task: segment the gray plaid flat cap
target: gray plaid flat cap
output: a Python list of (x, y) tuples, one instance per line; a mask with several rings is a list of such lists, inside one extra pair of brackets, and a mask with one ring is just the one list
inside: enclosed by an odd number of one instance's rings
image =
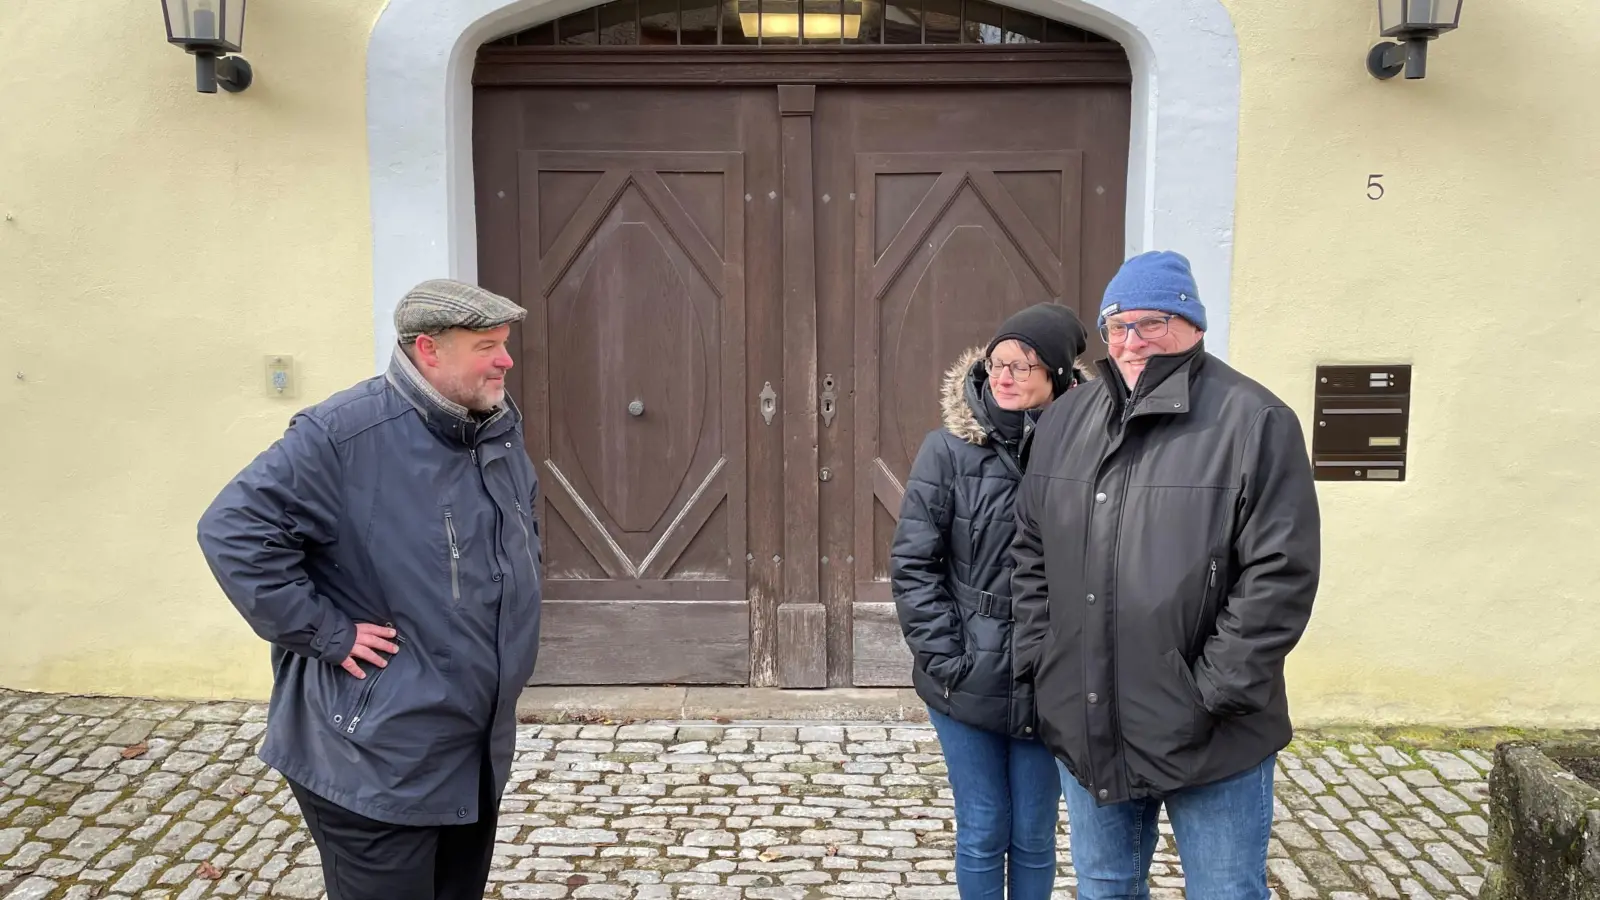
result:
[(422, 334), (434, 335), (456, 327), (477, 330), (489, 329), (524, 319), (528, 311), (508, 299), (475, 285), (448, 279), (435, 279), (422, 282), (406, 294), (395, 310), (394, 321), (400, 343), (410, 343)]

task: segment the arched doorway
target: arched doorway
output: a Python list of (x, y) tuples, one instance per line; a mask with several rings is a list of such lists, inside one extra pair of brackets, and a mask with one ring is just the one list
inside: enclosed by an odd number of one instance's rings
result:
[(909, 664), (889, 597), (887, 552), (903, 483), (923, 434), (939, 425), (938, 381), (961, 350), (983, 342), (1006, 313), (1052, 298), (1092, 318), (1095, 298), (1122, 258), (1131, 108), (1129, 63), (1119, 44), (1067, 24), (978, 0), (617, 0), (485, 44), (474, 69), (473, 111), (479, 281), (528, 306), (516, 392), (544, 489), (545, 629), (537, 683), (723, 683), (805, 687), (909, 684)]

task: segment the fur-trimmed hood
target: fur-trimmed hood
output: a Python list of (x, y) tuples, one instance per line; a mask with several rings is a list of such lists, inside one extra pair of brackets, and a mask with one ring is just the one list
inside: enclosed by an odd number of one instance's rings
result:
[[(989, 443), (989, 425), (980, 419), (973, 406), (977, 390), (975, 369), (984, 365), (986, 355), (983, 347), (973, 347), (963, 352), (946, 372), (942, 381), (940, 398), (943, 427), (954, 436), (974, 445), (983, 446)], [(1091, 379), (1093, 375), (1080, 363), (1075, 363), (1073, 368), (1076, 382), (1081, 384)]]
[(953, 435), (972, 444), (982, 446), (988, 442), (987, 429), (979, 420), (968, 398), (968, 390), (975, 366), (981, 364), (985, 356), (983, 348), (973, 347), (962, 353), (957, 360), (946, 372), (942, 384), (941, 397), (942, 426)]

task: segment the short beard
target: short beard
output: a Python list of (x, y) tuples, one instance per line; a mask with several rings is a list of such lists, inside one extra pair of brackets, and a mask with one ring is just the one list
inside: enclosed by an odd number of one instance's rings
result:
[(440, 393), (453, 402), (473, 412), (486, 413), (494, 411), (504, 400), (504, 385), (494, 386), (482, 382), (474, 387), (456, 382), (453, 378), (446, 377), (441, 384), (436, 386)]
[[(438, 376), (438, 382), (425, 378), (442, 397), (474, 413), (491, 413), (504, 402), (505, 390), (503, 381), (498, 388), (493, 388), (487, 384), (481, 384), (474, 389), (441, 371)], [(423, 368), (418, 361), (415, 344), (404, 347), (407, 356), (420, 374)]]

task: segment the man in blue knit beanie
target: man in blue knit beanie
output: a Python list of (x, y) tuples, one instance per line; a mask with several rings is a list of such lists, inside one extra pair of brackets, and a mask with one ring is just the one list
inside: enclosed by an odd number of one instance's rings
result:
[(1133, 388), (1150, 357), (1183, 352), (1197, 345), (1206, 329), (1206, 314), (1187, 259), (1180, 254), (1169, 251), (1154, 251), (1130, 258), (1112, 279), (1103, 296), (1098, 324), (1128, 387)]
[(1146, 896), (1159, 814), (1164, 804), (1176, 836), (1189, 900), (1266, 900), (1266, 861), (1272, 822), (1274, 759), (1292, 737), (1283, 663), (1307, 627), (1320, 578), (1320, 517), (1310, 462), (1298, 416), (1266, 388), (1204, 351), (1206, 312), (1186, 258), (1165, 250), (1127, 259), (1105, 290), (1097, 323), (1111, 359), (1099, 362), (1102, 376), (1064, 395), (1039, 418), (1016, 507), (1013, 590), (1015, 672), (1035, 686), (1039, 737), (1060, 761), (1081, 900)]

